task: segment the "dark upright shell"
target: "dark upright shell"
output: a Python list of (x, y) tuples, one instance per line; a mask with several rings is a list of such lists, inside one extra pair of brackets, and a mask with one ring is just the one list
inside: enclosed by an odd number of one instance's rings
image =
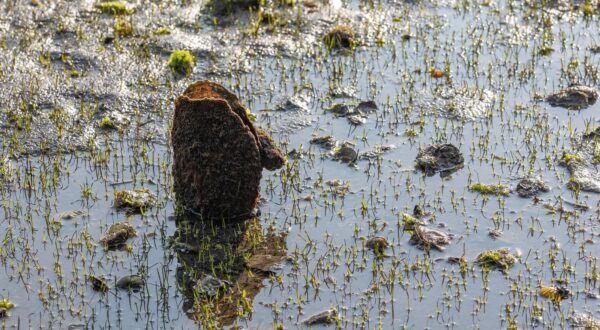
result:
[(176, 99), (171, 138), (173, 150), (173, 165), (174, 187), (178, 202), (189, 210), (199, 213), (202, 217), (211, 219), (220, 218), (230, 219), (251, 216), (259, 198), (259, 186), (262, 168), (273, 170), (280, 168), (285, 164), (285, 157), (268, 134), (260, 129), (255, 129), (246, 111), (237, 97), (221, 85), (210, 81), (199, 81), (190, 85), (181, 96)]
[(206, 98), (196, 99), (189, 98), (201, 96), (186, 91), (186, 95), (177, 98), (171, 136), (173, 151), (173, 165), (174, 187), (178, 202), (198, 213), (206, 219), (243, 217), (253, 212), (257, 202), (262, 169), (259, 149), (256, 138), (251, 129), (224, 99)]

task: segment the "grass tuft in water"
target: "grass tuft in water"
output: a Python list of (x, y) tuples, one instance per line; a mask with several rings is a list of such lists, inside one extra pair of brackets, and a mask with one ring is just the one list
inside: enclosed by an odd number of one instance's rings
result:
[(96, 8), (97, 8), (103, 13), (110, 14), (115, 16), (120, 15), (129, 15), (133, 14), (133, 9), (128, 8), (126, 7), (125, 3), (117, 1), (111, 1), (107, 2), (103, 2), (97, 5)]
[(471, 191), (477, 192), (481, 194), (490, 195), (502, 195), (507, 196), (509, 193), (509, 189), (504, 186), (505, 185), (499, 184), (485, 184), (477, 182), (471, 185), (470, 188)]
[(180, 74), (189, 75), (192, 71), (195, 64), (195, 57), (190, 51), (186, 50), (175, 50), (171, 55), (167, 63), (168, 67), (172, 70), (172, 72)]

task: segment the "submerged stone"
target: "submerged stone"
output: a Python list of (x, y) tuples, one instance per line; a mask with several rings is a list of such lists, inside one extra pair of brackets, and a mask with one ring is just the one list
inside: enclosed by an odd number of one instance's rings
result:
[(375, 251), (376, 253), (380, 253), (384, 250), (390, 246), (390, 244), (388, 240), (384, 237), (380, 236), (373, 236), (368, 239), (365, 245), (368, 248)]
[(86, 214), (84, 211), (80, 210), (72, 210), (70, 211), (66, 211), (61, 213), (57, 216), (57, 220), (70, 220), (80, 216), (84, 216)]
[(309, 100), (307, 96), (299, 93), (300, 94), (289, 95), (283, 96), (279, 101), (275, 109), (279, 111), (292, 111), (309, 112)]
[(311, 139), (310, 142), (311, 144), (315, 144), (327, 149), (332, 149), (337, 146), (337, 141), (333, 136), (329, 135), (325, 136), (318, 136)]
[(255, 128), (238, 98), (224, 87), (211, 81), (199, 81), (189, 86), (183, 94), (176, 99), (171, 138), (173, 149), (173, 166), (174, 188), (178, 202), (190, 211), (198, 213), (204, 218), (235, 218), (251, 216), (259, 198), (259, 187), (263, 167), (272, 170), (279, 168), (285, 163), (285, 158), (274, 142), (266, 132)]
[(552, 107), (561, 107), (573, 110), (585, 109), (596, 102), (598, 98), (598, 92), (594, 88), (581, 85), (572, 85), (568, 87), (547, 96), (546, 100)]
[(573, 328), (573, 329), (580, 330), (596, 330), (600, 329), (600, 321), (594, 318), (590, 315), (585, 313), (575, 312), (568, 318)]
[(128, 290), (130, 289), (134, 291), (139, 290), (144, 286), (144, 281), (141, 276), (135, 275), (128, 275), (121, 278), (116, 282), (116, 286), (121, 289)]
[(375, 145), (372, 149), (372, 150), (361, 153), (359, 157), (361, 159), (375, 159), (392, 150), (397, 147), (394, 145)]
[(356, 161), (358, 157), (358, 153), (357, 152), (354, 148), (352, 144), (348, 143), (344, 143), (341, 147), (335, 150), (334, 155), (334, 159), (338, 160), (344, 163), (352, 163)]
[(516, 186), (516, 190), (520, 197), (526, 198), (534, 196), (540, 193), (547, 192), (551, 190), (546, 183), (540, 179), (527, 177), (521, 180)]
[(329, 108), (328, 111), (338, 116), (345, 116), (349, 115), (353, 113), (348, 105), (342, 104), (335, 104)]
[(464, 163), (464, 159), (459, 149), (451, 144), (433, 144), (419, 150), (416, 160), (416, 167), (422, 171), (428, 176), (433, 176), (436, 172), (441, 172), (442, 176), (448, 173), (462, 168)]
[(600, 152), (600, 146), (598, 142), (598, 128), (588, 133), (585, 133), (575, 138), (572, 143), (572, 150), (564, 152), (558, 164), (566, 167), (570, 173), (567, 185), (570, 189), (577, 191), (600, 192), (600, 172), (597, 167), (598, 159), (598, 155)]
[(108, 291), (110, 287), (105, 279), (102, 278), (94, 275), (88, 275), (88, 280), (92, 286), (92, 287), (95, 291), (104, 292)]
[(338, 316), (338, 312), (336, 308), (333, 308), (326, 310), (313, 315), (306, 319), (301, 322), (303, 324), (308, 325), (329, 324), (333, 322)]
[(492, 229), (488, 231), (488, 236), (489, 236), (494, 239), (498, 239), (503, 233), (504, 232), (499, 229)]
[(124, 222), (113, 224), (100, 240), (100, 244), (101, 242), (110, 248), (116, 247), (121, 244), (125, 243), (130, 238), (137, 236), (137, 232), (131, 224)]
[(442, 251), (446, 248), (444, 247), (449, 244), (451, 240), (450, 236), (446, 233), (438, 230), (427, 228), (426, 226), (415, 223), (413, 227), (413, 233), (410, 239), (409, 243), (418, 246), (422, 248), (428, 247), (437, 249), (438, 251)]
[(353, 125), (361, 125), (365, 123), (366, 123), (366, 118), (361, 115), (351, 115), (347, 117), (349, 122)]
[(153, 192), (146, 188), (139, 188), (141, 189), (129, 190), (117, 191), (115, 194), (114, 205), (116, 208), (123, 209), (123, 208), (128, 209), (135, 211), (143, 211), (148, 208), (155, 206), (157, 202), (157, 197)]

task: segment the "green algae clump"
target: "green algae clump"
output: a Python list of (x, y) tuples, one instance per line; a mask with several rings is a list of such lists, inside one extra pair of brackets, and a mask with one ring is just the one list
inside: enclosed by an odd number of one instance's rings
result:
[(581, 8), (584, 15), (585, 16), (592, 16), (595, 12), (594, 6), (591, 4), (589, 0), (587, 0), (582, 6)]
[(120, 15), (129, 15), (133, 14), (133, 9), (127, 8), (126, 4), (125, 3), (117, 1), (110, 1), (106, 2), (103, 2), (95, 6), (103, 13), (110, 14), (115, 16)]
[(192, 71), (196, 60), (194, 56), (190, 51), (186, 50), (180, 50), (178, 49), (172, 53), (166, 65), (171, 69), (172, 72), (185, 75), (189, 75)]
[(500, 195), (507, 196), (509, 193), (509, 189), (504, 186), (505, 185), (499, 184), (488, 184), (478, 183), (480, 182), (472, 184), (469, 189), (472, 191), (477, 192), (481, 194), (488, 195)]
[(423, 223), (419, 220), (413, 216), (405, 212), (402, 216), (403, 226), (405, 231), (413, 231), (416, 225), (422, 225)]
[(106, 116), (102, 118), (99, 124), (99, 127), (105, 129), (117, 128), (116, 127), (116, 126), (112, 120), (108, 117)]
[(582, 156), (578, 154), (575, 154), (564, 152), (561, 158), (561, 163), (568, 165), (568, 164), (575, 163), (579, 163), (583, 162), (583, 158)]
[(14, 308), (15, 305), (12, 303), (7, 299), (0, 299), (0, 308), (3, 308), (8, 310)]
[(510, 253), (508, 249), (499, 249), (497, 250), (491, 250), (485, 251), (481, 253), (477, 256), (476, 261), (481, 265), (485, 267), (501, 268), (505, 270), (513, 266), (516, 260), (514, 256)]
[(92, 287), (95, 291), (104, 292), (102, 293), (107, 292), (110, 288), (109, 284), (103, 278), (93, 275), (88, 275), (88, 280), (92, 286)]

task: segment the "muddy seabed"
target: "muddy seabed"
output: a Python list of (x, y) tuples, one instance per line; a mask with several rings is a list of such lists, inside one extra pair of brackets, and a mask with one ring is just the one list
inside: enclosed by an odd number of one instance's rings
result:
[[(296, 1), (269, 3), (263, 12), (240, 10), (215, 18), (202, 1), (129, 1), (121, 15), (99, 10), (99, 1), (6, 0), (0, 3), (0, 178), (3, 215), (0, 220), (0, 300), (8, 299), (15, 307), (0, 309), (0, 323), (7, 328), (181, 328), (235, 326), (248, 329), (278, 327), (301, 328), (305, 319), (315, 327), (364, 328), (599, 328), (598, 223), (600, 180), (597, 134), (599, 102), (569, 109), (547, 103), (546, 96), (578, 83), (598, 91), (600, 55), (599, 13), (596, 1)], [(214, 79), (231, 90), (256, 116), (255, 125), (269, 131), (289, 159), (283, 170), (262, 173), (260, 216), (256, 221), (235, 227), (218, 225), (194, 228), (176, 212), (168, 135), (174, 100), (193, 80)], [(417, 155), (429, 145), (451, 144), (461, 151), (465, 163), (440, 176), (415, 169)], [(329, 49), (323, 41), (324, 34), (342, 23), (355, 31), (355, 49)], [(166, 65), (172, 51), (187, 49), (197, 58), (190, 76), (175, 76)], [(152, 192), (152, 204), (132, 209), (117, 209), (114, 197), (119, 190)], [(444, 249), (410, 243), (415, 227), (444, 236)], [(114, 223), (127, 222), (125, 241), (110, 248), (100, 241)], [(566, 288), (573, 294), (559, 302), (538, 295), (542, 285)], [(490, 250), (513, 256), (500, 267), (489, 267), (477, 257)], [(525, 199), (515, 188), (524, 177), (548, 187)], [(309, 141), (325, 135), (329, 144), (317, 145)]]

